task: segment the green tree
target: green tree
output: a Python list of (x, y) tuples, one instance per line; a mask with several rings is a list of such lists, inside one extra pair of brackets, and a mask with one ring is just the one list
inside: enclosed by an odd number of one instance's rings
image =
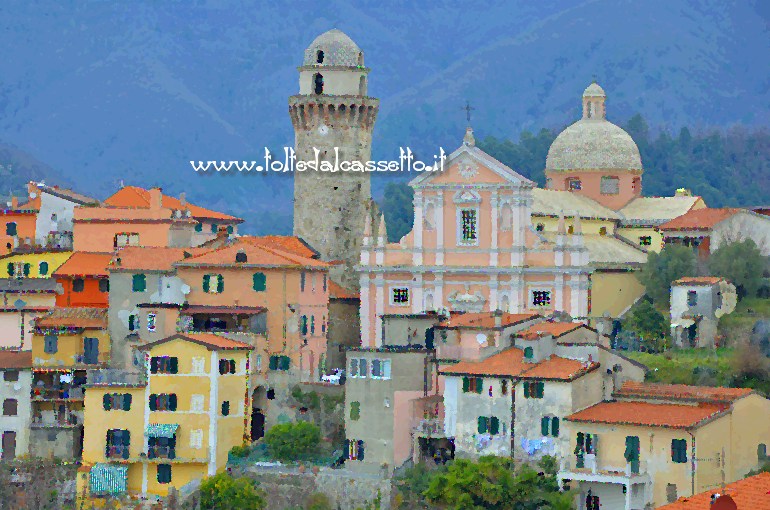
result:
[(723, 277), (732, 282), (736, 287), (739, 299), (745, 297), (755, 297), (762, 283), (763, 271), (768, 263), (753, 240), (748, 239), (722, 245), (711, 254), (708, 265), (713, 275)]
[(309, 460), (318, 452), (321, 436), (319, 427), (308, 422), (276, 424), (266, 434), (264, 439), (271, 457), (281, 461)]
[(642, 299), (633, 309), (626, 321), (626, 328), (635, 333), (643, 340), (643, 344), (651, 351), (656, 352), (663, 350), (664, 344), (664, 340), (668, 331), (669, 323), (664, 315), (657, 310), (648, 300)]
[(413, 189), (405, 182), (392, 182), (387, 184), (384, 193), (384, 198), (381, 205), (381, 210), (385, 216), (389, 242), (397, 242), (412, 229), (413, 223)]
[(223, 472), (203, 480), (200, 487), (201, 510), (262, 510), (267, 508), (264, 493), (258, 489), (255, 481), (245, 477), (234, 478), (225, 472)]
[(646, 263), (637, 275), (640, 282), (645, 286), (647, 294), (656, 304), (667, 307), (670, 299), (670, 287), (672, 282), (685, 276), (694, 276), (696, 272), (696, 257), (692, 249), (681, 245), (670, 244), (665, 246), (660, 253), (650, 252)]

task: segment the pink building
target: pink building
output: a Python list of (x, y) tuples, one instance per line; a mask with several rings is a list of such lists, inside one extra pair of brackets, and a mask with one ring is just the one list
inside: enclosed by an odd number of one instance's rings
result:
[(361, 330), (363, 347), (380, 347), (383, 343), (382, 314), (411, 314), (443, 309), (453, 311), (476, 312), (500, 310), (511, 313), (546, 313), (563, 310), (576, 319), (588, 316), (590, 269), (579, 220), (575, 224), (573, 234), (567, 235), (562, 218), (555, 240), (551, 242), (532, 227), (531, 216), (533, 182), (496, 160), (475, 146), (472, 130), (468, 128), (462, 146), (449, 155), (441, 172), (426, 172), (410, 182), (414, 190), (414, 225), (412, 231), (396, 243), (387, 243), (384, 216), (380, 222), (377, 239), (373, 238), (370, 219), (366, 223), (360, 264)]

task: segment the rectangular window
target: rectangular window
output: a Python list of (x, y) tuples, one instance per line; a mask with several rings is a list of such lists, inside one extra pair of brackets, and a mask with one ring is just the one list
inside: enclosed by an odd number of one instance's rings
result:
[(327, 274), (324, 273), (323, 276), (323, 292), (327, 292)]
[(158, 483), (163, 484), (167, 484), (171, 483), (172, 479), (172, 466), (169, 464), (159, 464), (157, 467), (157, 479)]
[(236, 365), (235, 360), (231, 359), (223, 359), (219, 361), (219, 372), (221, 375), (230, 374), (235, 374), (236, 370)]
[(191, 396), (191, 402), (190, 406), (191, 412), (196, 413), (204, 413), (204, 395), (200, 394), (195, 394)]
[(567, 179), (567, 187), (568, 191), (575, 191), (580, 190), (582, 189), (582, 185), (580, 179), (574, 178), (571, 178)]
[(14, 222), (7, 222), (6, 225), (6, 235), (12, 237), (17, 235), (17, 224)]
[(460, 242), (462, 244), (476, 244), (478, 240), (477, 225), (477, 209), (462, 209), (460, 212), (460, 222), (461, 220), (460, 231), (461, 235)]
[(7, 382), (14, 382), (19, 380), (19, 371), (17, 370), (5, 370), (3, 373), (3, 380)]
[(373, 359), (371, 366), (371, 372), (372, 378), (377, 379), (390, 379), (391, 360)]
[(145, 292), (146, 288), (146, 274), (133, 274), (132, 277), (132, 292)]
[(551, 292), (547, 290), (532, 290), (532, 306), (539, 307), (549, 307), (551, 304)]
[(103, 394), (103, 409), (107, 411), (117, 410), (128, 411), (130, 410), (132, 402), (132, 394), (122, 394), (115, 393), (111, 394)]
[(345, 441), (348, 447), (348, 460), (364, 460), (364, 442), (361, 440), (350, 439)]
[(675, 463), (687, 463), (687, 439), (673, 439), (671, 445), (671, 451), (672, 461)]
[(302, 292), (306, 291), (305, 290), (306, 275), (303, 271), (300, 275), (300, 291)]
[(230, 413), (230, 402), (228, 401), (223, 401), (221, 405), (221, 412), (222, 416), (228, 416)]
[(687, 305), (690, 306), (696, 306), (698, 301), (697, 291), (692, 290), (687, 292)]
[(130, 431), (122, 429), (112, 429), (107, 430), (105, 454), (106, 458), (111, 459), (129, 459), (130, 441)]
[(154, 332), (156, 329), (156, 313), (152, 312), (150, 312), (147, 316), (147, 330), (150, 332)]
[(368, 361), (363, 358), (354, 358), (350, 360), (350, 378), (366, 378), (368, 375)]
[(152, 394), (149, 398), (149, 406), (151, 411), (177, 411), (177, 398), (176, 394)]
[(404, 306), (409, 304), (409, 288), (405, 287), (400, 287), (391, 289), (391, 305)]
[(151, 373), (156, 374), (156, 373), (167, 374), (178, 374), (178, 357), (160, 356), (160, 357), (151, 357)]
[(5, 399), (3, 402), (3, 416), (17, 416), (18, 410), (18, 401), (15, 399)]
[(602, 176), (600, 184), (600, 193), (605, 194), (614, 195), (619, 193), (619, 178), (612, 176)]
[(44, 340), (44, 352), (48, 354), (54, 354), (58, 352), (58, 335), (45, 335)]
[(109, 279), (105, 279), (103, 278), (98, 280), (98, 288), (100, 292), (105, 293), (109, 292)]
[(203, 374), (205, 371), (205, 358), (201, 357), (193, 357), (191, 361), (191, 369), (192, 373), (197, 374)]
[(499, 423), (499, 419), (494, 416), (490, 417), (480, 416), (478, 418), (478, 434), (484, 434), (497, 435), (500, 431)]
[(114, 240), (114, 247), (118, 248), (126, 246), (139, 246), (139, 233), (120, 233), (115, 235)]
[(472, 377), (464, 376), (463, 379), (463, 392), (468, 393), (474, 393), (481, 394), (483, 390), (483, 378), (476, 377)]
[(525, 382), (523, 385), (524, 397), (527, 398), (540, 399), (544, 397), (544, 382)]
[(215, 294), (224, 292), (224, 279), (223, 275), (219, 274), (207, 274), (203, 276), (202, 287), (203, 292)]
[(640, 236), (639, 239), (639, 245), (642, 246), (651, 246), (652, 242), (652, 240), (651, 236)]
[(269, 369), (274, 370), (286, 371), (290, 369), (291, 361), (290, 356), (275, 355), (271, 355), (269, 362)]
[(85, 283), (83, 279), (81, 278), (77, 278), (73, 280), (72, 287), (73, 292), (79, 293), (84, 291), (84, 287)]

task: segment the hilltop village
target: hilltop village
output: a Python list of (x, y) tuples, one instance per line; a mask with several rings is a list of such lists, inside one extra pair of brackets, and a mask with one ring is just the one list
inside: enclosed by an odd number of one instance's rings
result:
[[(346, 509), (354, 490), (322, 489), (320, 478), (386, 482), (407, 465), (477, 459), (490, 454), (534, 465), (546, 456), (555, 459), (559, 485), (575, 493), (575, 508), (646, 510), (741, 480), (765, 461), (770, 440), (770, 400), (754, 389), (645, 383), (650, 369), (623, 351), (615, 349), (613, 327), (646, 295), (638, 276), (650, 256), (673, 244), (688, 247), (702, 260), (740, 233), (770, 255), (770, 217), (750, 209), (714, 209), (683, 188), (671, 196), (646, 197), (643, 191), (644, 162), (633, 139), (607, 118), (612, 115), (608, 94), (596, 82), (575, 94), (583, 113), (551, 145), (545, 166), (545, 189), (477, 148), (472, 127), (459, 134), (444, 171), (419, 174), (409, 184), (414, 189), (414, 228), (397, 243), (388, 241), (386, 219), (371, 198), (370, 174), (301, 172), (294, 175), (294, 235), (247, 236), (240, 233), (244, 220), (188, 202), (185, 196), (127, 184), (103, 200), (45, 183), (29, 182), (27, 197), (12, 198), (0, 213), (0, 400), (3, 461), (21, 457), (66, 459), (77, 463), (76, 492), (79, 501), (102, 502), (111, 497), (166, 498), (172, 489), (183, 496), (258, 447), (273, 427), (314, 421), (323, 433), (333, 461), (322, 471), (313, 467), (319, 488)], [(367, 95), (368, 70), (362, 50), (340, 30), (323, 33), (306, 49), (299, 69), (299, 93), (288, 98), (298, 159), (328, 158), (338, 149), (340, 160), (368, 161), (380, 101)], [(671, 335), (678, 348), (715, 349), (718, 318), (735, 308), (736, 287), (723, 278), (689, 275), (671, 283)], [(338, 409), (341, 419), (336, 429), (320, 408)], [(269, 472), (278, 462), (258, 462)]]

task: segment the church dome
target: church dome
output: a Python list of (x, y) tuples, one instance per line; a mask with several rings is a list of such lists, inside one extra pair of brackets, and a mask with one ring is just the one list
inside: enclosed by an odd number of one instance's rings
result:
[(310, 66), (337, 66), (352, 67), (363, 66), (363, 53), (357, 44), (348, 36), (343, 32), (337, 29), (332, 29), (318, 36), (305, 51), (304, 61), (303, 65)]
[(563, 130), (551, 145), (546, 160), (546, 171), (599, 170), (642, 170), (642, 164), (638, 147), (629, 134), (605, 118), (605, 92), (597, 83), (592, 83), (583, 93), (583, 118)]

